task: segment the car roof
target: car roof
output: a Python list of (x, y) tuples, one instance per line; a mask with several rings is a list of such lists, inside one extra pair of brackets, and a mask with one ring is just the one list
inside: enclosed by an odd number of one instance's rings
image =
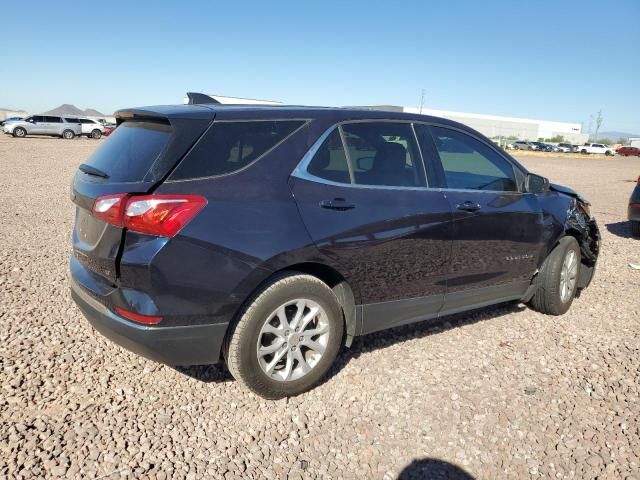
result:
[(439, 117), (417, 114), (368, 108), (348, 107), (331, 107), (280, 105), (242, 105), (201, 104), (197, 105), (167, 105), (149, 106), (118, 110), (114, 115), (119, 122), (132, 118), (192, 118), (211, 119), (215, 117), (222, 119), (237, 119), (246, 118), (257, 119), (261, 118), (296, 119), (314, 119), (319, 118), (330, 119), (336, 122), (351, 120), (383, 119), (435, 123), (471, 130), (467, 126), (451, 120)]

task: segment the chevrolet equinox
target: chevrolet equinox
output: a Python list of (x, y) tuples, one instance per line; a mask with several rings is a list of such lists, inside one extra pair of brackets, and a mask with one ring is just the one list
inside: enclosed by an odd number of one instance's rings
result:
[(341, 349), (356, 336), (503, 302), (520, 301), (545, 314), (560, 315), (568, 310), (576, 294), (589, 285), (595, 270), (599, 247), (599, 231), (586, 200), (576, 192), (529, 171), (483, 135), (459, 123), (437, 117), (360, 109), (263, 106), (182, 105), (119, 110), (116, 130), (76, 172), (71, 195), (76, 207), (71, 266), (73, 298), (93, 327), (109, 339), (145, 357), (171, 365), (210, 364), (223, 361), (236, 379), (264, 398), (278, 398), (303, 393), (321, 380)]

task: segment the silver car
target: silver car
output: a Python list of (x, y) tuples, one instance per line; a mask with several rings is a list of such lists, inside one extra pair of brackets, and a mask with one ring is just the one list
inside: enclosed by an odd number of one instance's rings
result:
[(81, 124), (65, 118), (57, 116), (34, 115), (18, 121), (7, 122), (3, 126), (4, 133), (12, 135), (19, 138), (25, 137), (27, 135), (34, 135), (55, 136), (67, 139), (72, 139), (76, 136), (82, 134)]

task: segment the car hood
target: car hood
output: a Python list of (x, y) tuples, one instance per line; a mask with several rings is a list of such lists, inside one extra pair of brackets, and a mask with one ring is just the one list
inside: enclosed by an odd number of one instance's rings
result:
[(574, 190), (566, 186), (553, 183), (549, 183), (550, 189), (569, 196), (577, 199), (581, 202), (590, 206), (590, 202), (584, 197), (580, 194)]

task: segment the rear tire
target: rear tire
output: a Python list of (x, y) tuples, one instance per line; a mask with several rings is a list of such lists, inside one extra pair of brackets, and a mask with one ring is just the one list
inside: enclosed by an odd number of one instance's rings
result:
[(69, 140), (74, 138), (75, 137), (75, 133), (71, 130), (64, 130), (62, 134), (62, 138)]
[(640, 221), (631, 221), (631, 232), (633, 236), (638, 237), (640, 238)]
[(16, 138), (23, 138), (25, 137), (27, 133), (25, 129), (21, 127), (16, 127), (13, 131), (12, 135)]
[(530, 307), (539, 312), (551, 315), (561, 315), (567, 312), (571, 305), (576, 293), (581, 264), (580, 248), (574, 237), (563, 237), (546, 259), (537, 277), (539, 287), (529, 303)]
[(252, 296), (236, 323), (229, 331), (224, 351), (227, 366), (234, 378), (257, 394), (268, 399), (276, 399), (300, 394), (315, 386), (324, 376), (334, 362), (343, 341), (344, 324), (342, 310), (337, 298), (329, 286), (317, 278), (310, 275), (287, 272), (279, 276)]
[(100, 139), (102, 135), (102, 133), (100, 130), (96, 129), (94, 129), (91, 133), (91, 138), (96, 139)]

